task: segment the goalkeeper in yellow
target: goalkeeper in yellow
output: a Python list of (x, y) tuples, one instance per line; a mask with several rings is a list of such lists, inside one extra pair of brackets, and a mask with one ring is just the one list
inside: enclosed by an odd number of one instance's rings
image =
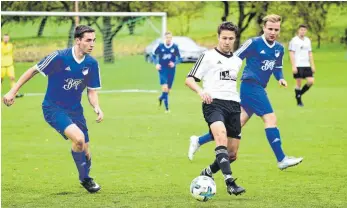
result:
[[(2, 83), (5, 76), (8, 76), (10, 80), (11, 84), (11, 88), (14, 86), (15, 82), (15, 75), (13, 63), (13, 44), (9, 42), (10, 38), (8, 34), (6, 34), (3, 36), (3, 40), (1, 44), (1, 83)], [(16, 96), (17, 98), (23, 96), (23, 94), (18, 93)]]

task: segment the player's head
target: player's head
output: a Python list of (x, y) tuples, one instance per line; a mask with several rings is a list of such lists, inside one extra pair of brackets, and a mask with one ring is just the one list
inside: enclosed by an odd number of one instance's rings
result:
[(171, 45), (172, 41), (172, 33), (170, 31), (166, 31), (168, 32), (165, 32), (165, 44), (167, 45)]
[(301, 24), (300, 26), (299, 24), (298, 31), (298, 36), (300, 37), (304, 37), (305, 36), (307, 32), (307, 28), (308, 28), (305, 24)]
[(265, 39), (270, 42), (271, 42), (275, 41), (278, 37), (280, 32), (281, 16), (275, 14), (271, 14), (266, 16), (263, 18), (263, 28)]
[(74, 35), (76, 45), (84, 54), (88, 54), (92, 52), (96, 38), (95, 37), (95, 30), (92, 28), (88, 26), (84, 25), (80, 25), (76, 27)]
[(236, 39), (236, 35), (238, 31), (238, 27), (232, 23), (230, 22), (223, 22), (223, 23), (219, 25), (217, 30), (218, 34), (218, 49), (222, 51), (220, 52), (226, 53), (230, 53), (232, 50), (233, 52), (234, 44), (234, 43)]
[(10, 39), (9, 35), (8, 34), (4, 34), (3, 38), (3, 42), (6, 43), (8, 43)]

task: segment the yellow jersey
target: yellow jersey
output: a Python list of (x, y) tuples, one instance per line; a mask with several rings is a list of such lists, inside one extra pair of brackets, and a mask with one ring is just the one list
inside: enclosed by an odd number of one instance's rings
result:
[(1, 45), (1, 67), (12, 66), (13, 64), (13, 44), (11, 43), (6, 43), (2, 42)]

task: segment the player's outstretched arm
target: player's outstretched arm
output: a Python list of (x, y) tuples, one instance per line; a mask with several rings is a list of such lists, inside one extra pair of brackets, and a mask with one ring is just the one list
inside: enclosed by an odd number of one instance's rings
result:
[(34, 66), (29, 69), (20, 77), (16, 83), (7, 94), (3, 97), (3, 101), (7, 106), (11, 106), (14, 102), (15, 98), (15, 96), (21, 87), (34, 76), (38, 73), (38, 72)]
[(207, 104), (211, 104), (212, 103), (212, 99), (210, 95), (208, 93), (204, 92), (202, 88), (197, 84), (194, 78), (195, 77), (187, 77), (185, 83), (190, 89), (194, 91), (199, 95), (203, 102)]
[(94, 110), (94, 111), (98, 116), (96, 120), (98, 123), (102, 121), (104, 116), (104, 115), (99, 105), (98, 95), (96, 90), (94, 89), (88, 89), (87, 94), (88, 94), (88, 98), (89, 102), (92, 106)]

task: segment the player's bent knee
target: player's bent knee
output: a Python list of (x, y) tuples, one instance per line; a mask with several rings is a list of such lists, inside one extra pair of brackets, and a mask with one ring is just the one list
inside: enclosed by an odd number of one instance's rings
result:
[(235, 161), (237, 158), (237, 153), (235, 152), (229, 152), (229, 160), (231, 161)]
[(277, 119), (275, 114), (273, 113), (269, 113), (271, 114), (267, 114), (263, 116), (263, 118), (266, 128), (272, 127), (276, 127), (277, 125)]

